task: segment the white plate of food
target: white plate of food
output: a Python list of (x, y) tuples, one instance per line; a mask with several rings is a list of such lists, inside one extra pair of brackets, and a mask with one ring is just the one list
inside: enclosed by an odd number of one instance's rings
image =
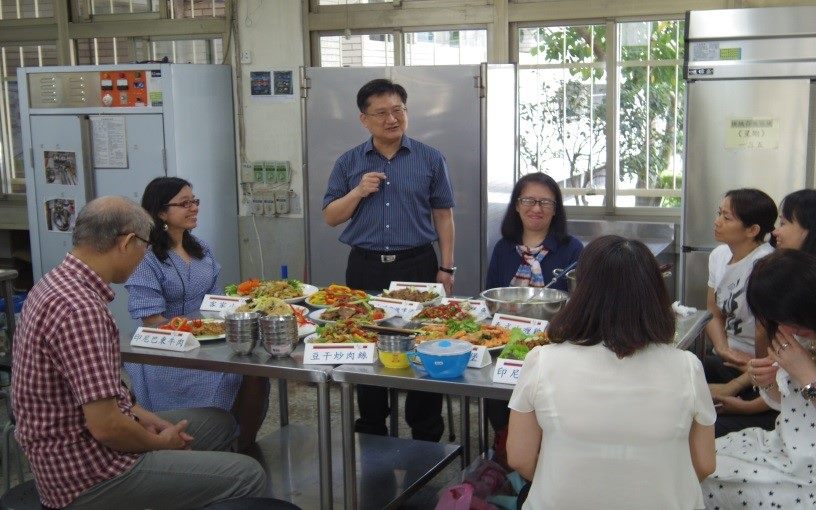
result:
[(364, 329), (355, 321), (341, 321), (330, 323), (323, 326), (319, 333), (310, 334), (304, 339), (304, 343), (376, 343), (378, 336), (376, 332)]
[(225, 339), (225, 328), (223, 320), (215, 319), (189, 319), (182, 317), (175, 317), (168, 322), (160, 326), (159, 329), (182, 331), (191, 332), (198, 342), (202, 342)]
[(334, 322), (340, 320), (353, 319), (357, 320), (374, 315), (370, 320), (374, 322), (379, 322), (390, 319), (396, 316), (394, 312), (390, 310), (379, 308), (375, 308), (367, 310), (368, 314), (365, 313), (368, 307), (365, 304), (359, 303), (340, 306), (341, 307), (321, 308), (313, 311), (308, 315), (309, 319), (319, 323), (323, 323)]
[(426, 307), (410, 318), (410, 322), (429, 323), (444, 323), (450, 320), (454, 320), (458, 321), (469, 320), (477, 321), (481, 319), (476, 316), (469, 310), (469, 306), (462, 306), (459, 302), (430, 306)]
[(302, 287), (303, 295), (296, 297), (283, 299), (286, 303), (297, 303), (302, 301), (306, 299), (310, 296), (314, 294), (320, 290), (316, 286), (309, 284), (302, 283)]
[(424, 291), (412, 288), (403, 288), (396, 290), (384, 290), (379, 297), (404, 301), (416, 302), (420, 304), (424, 307), (438, 304), (442, 298), (441, 294), (431, 291)]
[(312, 294), (306, 298), (306, 303), (310, 306), (317, 308), (327, 308), (348, 303), (358, 303), (368, 299), (368, 295), (362, 290), (351, 289), (346, 286), (333, 284)]

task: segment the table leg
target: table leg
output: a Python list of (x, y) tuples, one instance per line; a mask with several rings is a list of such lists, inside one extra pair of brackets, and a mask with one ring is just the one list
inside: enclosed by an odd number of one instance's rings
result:
[(329, 386), (328, 381), (317, 382), (318, 413), (319, 472), (321, 507), (322, 510), (332, 510), (333, 503), (332, 486), (331, 434), (329, 394)]
[(11, 279), (7, 279), (4, 283), (5, 304), (6, 324), (6, 330), (8, 337), (8, 343), (9, 355), (12, 351), (12, 342), (15, 329), (15, 321), (13, 295), (13, 282)]
[(389, 429), (391, 437), (399, 437), (399, 401), (398, 397), (399, 393), (397, 389), (392, 388), (388, 390), (390, 411), (389, 418), (390, 418)]
[(354, 417), (353, 399), (352, 392), (353, 385), (345, 382), (341, 384), (341, 408), (342, 430), (343, 462), (344, 484), (345, 510), (356, 510), (357, 506), (356, 481), (356, 462), (355, 458)]
[(281, 428), (289, 424), (288, 401), (288, 391), (287, 380), (283, 379), (278, 379), (278, 389), (279, 405), (280, 425)]
[(479, 451), (481, 455), (487, 454), (488, 446), (488, 430), (486, 422), (485, 399), (480, 397), (478, 400), (478, 422), (479, 444)]
[(470, 398), (466, 396), (460, 396), (460, 403), (461, 422), (462, 446), (463, 450), (462, 457), (462, 469), (466, 468), (471, 463), (470, 454), (470, 427), (469, 412)]

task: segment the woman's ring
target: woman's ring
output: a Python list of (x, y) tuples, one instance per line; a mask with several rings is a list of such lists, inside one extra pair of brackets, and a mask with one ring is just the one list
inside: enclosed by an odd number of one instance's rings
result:
[(780, 348), (783, 350), (787, 348), (788, 346), (789, 348), (789, 344), (787, 343), (783, 343), (785, 344), (782, 344)]

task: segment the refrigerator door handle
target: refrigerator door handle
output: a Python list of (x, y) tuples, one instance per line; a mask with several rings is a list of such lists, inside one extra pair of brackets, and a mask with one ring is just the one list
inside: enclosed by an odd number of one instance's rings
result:
[(93, 159), (93, 148), (92, 127), (89, 115), (77, 115), (79, 122), (81, 146), (84, 182), (84, 199), (86, 203), (96, 197), (94, 168)]
[(694, 246), (682, 245), (681, 248), (681, 252), (683, 253), (698, 252), (708, 252), (712, 251), (713, 248), (707, 247), (698, 247)]

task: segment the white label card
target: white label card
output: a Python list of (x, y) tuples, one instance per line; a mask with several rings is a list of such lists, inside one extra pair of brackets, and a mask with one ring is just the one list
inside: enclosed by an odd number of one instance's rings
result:
[(380, 297), (373, 297), (369, 299), (369, 304), (372, 306), (382, 308), (406, 319), (412, 317), (421, 311), (423, 307), (422, 307), (421, 303)]
[(243, 305), (248, 301), (248, 297), (227, 296), (221, 295), (212, 295), (206, 294), (200, 307), (200, 311), (205, 311), (231, 313), (237, 308)]
[(542, 319), (528, 318), (498, 313), (494, 316), (491, 324), (495, 326), (500, 326), (509, 329), (518, 328), (528, 335), (531, 335), (545, 330), (548, 325), (548, 321)]
[(517, 360), (511, 360), (501, 358), (497, 360), (493, 375), (493, 383), (509, 384), (513, 385), (517, 384), (523, 367), (523, 361)]
[(135, 333), (131, 340), (131, 346), (152, 348), (172, 351), (183, 352), (191, 350), (200, 346), (199, 342), (191, 333), (178, 331), (165, 330), (153, 328), (139, 327)]
[(458, 303), (466, 309), (470, 306), (470, 312), (475, 315), (477, 320), (483, 320), (490, 316), (486, 301), (482, 300), (466, 299), (445, 298), (441, 300), (442, 304)]
[(439, 283), (412, 282), (392, 281), (389, 287), (389, 291), (405, 289), (414, 289), (420, 291), (428, 291), (437, 293), (440, 296), (445, 297), (446, 295), (443, 285)]
[(376, 345), (372, 343), (305, 343), (303, 362), (305, 364), (335, 365), (344, 364), (373, 364), (377, 356)]
[(467, 367), (472, 368), (481, 368), (491, 364), (492, 360), (491, 354), (485, 346), (475, 346), (471, 352), (471, 356), (467, 365)]

